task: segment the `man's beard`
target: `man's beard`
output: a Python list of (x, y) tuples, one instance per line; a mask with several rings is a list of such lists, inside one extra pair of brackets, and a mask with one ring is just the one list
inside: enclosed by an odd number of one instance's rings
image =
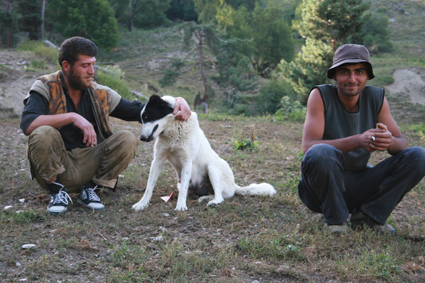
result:
[(74, 72), (73, 68), (72, 67), (69, 73), (66, 77), (67, 77), (68, 84), (69, 84), (71, 88), (78, 90), (83, 90), (87, 89), (92, 86), (93, 82), (94, 81), (86, 82), (83, 77), (80, 76)]

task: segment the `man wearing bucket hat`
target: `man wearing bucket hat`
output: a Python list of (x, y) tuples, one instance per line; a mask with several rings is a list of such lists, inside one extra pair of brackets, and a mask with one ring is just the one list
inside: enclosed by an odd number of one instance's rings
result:
[[(311, 90), (307, 104), (307, 113), (303, 131), (302, 148), (304, 155), (302, 163), (302, 176), (298, 188), (300, 198), (309, 209), (324, 215), (326, 229), (335, 234), (348, 233), (347, 221), (351, 212), (350, 226), (354, 229), (367, 227), (378, 232), (394, 234), (396, 230), (386, 222), (395, 207), (409, 191), (419, 183), (425, 174), (425, 150), (420, 147), (409, 147), (392, 115), (383, 89), (366, 85), (367, 80), (374, 78), (369, 52), (363, 45), (347, 44), (338, 48), (333, 59), (333, 64), (327, 72), (328, 78), (336, 80), (336, 85), (317, 85)], [(372, 167), (368, 162), (371, 152), (375, 151), (387, 151), (391, 156)]]

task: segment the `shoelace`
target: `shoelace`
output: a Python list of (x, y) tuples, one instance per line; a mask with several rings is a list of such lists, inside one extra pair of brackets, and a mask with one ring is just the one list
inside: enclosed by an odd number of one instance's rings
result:
[(61, 187), (61, 188), (58, 193), (58, 194), (55, 195), (55, 199), (54, 202), (56, 203), (58, 201), (65, 203), (67, 206), (68, 204), (68, 198), (72, 204), (72, 200), (71, 198), (67, 193), (67, 192), (63, 190), (64, 188), (64, 186), (63, 185), (59, 183), (53, 182), (55, 184)]
[(90, 201), (99, 201), (100, 203), (100, 199), (95, 192), (96, 187), (97, 189), (97, 184), (94, 188), (87, 188), (86, 190), (88, 193), (88, 197)]

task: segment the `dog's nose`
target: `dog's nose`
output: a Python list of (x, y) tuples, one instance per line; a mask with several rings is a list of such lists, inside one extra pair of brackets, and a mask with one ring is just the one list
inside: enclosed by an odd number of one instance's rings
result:
[(148, 142), (152, 141), (153, 139), (152, 135), (148, 137), (141, 135), (140, 138), (141, 141)]

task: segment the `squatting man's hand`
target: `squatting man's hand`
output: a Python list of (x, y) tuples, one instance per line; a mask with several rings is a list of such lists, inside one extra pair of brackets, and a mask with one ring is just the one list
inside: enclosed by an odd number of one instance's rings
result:
[(171, 114), (176, 115), (174, 119), (186, 121), (190, 118), (191, 114), (191, 112), (190, 108), (185, 99), (181, 98), (182, 97), (177, 97), (176, 100), (176, 102), (173, 113)]
[(73, 123), (74, 125), (83, 131), (84, 135), (83, 142), (87, 145), (85, 146), (93, 147), (98, 144), (97, 143), (97, 136), (93, 126), (90, 122), (80, 115), (77, 114), (75, 119)]
[(377, 128), (368, 130), (361, 135), (362, 136), (361, 140), (362, 144), (362, 146), (365, 150), (372, 151), (386, 151), (389, 146), (392, 138), (392, 134), (388, 130), (387, 126), (381, 123), (377, 123)]

